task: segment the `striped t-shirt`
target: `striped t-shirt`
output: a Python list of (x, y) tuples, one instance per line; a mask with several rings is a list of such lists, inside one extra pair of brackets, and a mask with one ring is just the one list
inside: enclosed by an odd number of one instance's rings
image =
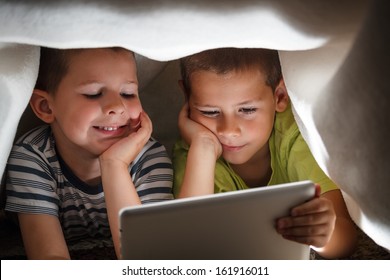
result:
[[(6, 192), (7, 196), (5, 209), (12, 212), (38, 214), (47, 214), (59, 217), (66, 240), (88, 237), (110, 237), (110, 232), (103, 190), (101, 183), (96, 186), (90, 186), (82, 181), (69, 169), (56, 151), (55, 142), (50, 126), (45, 125), (32, 130), (20, 138), (13, 147), (6, 168)], [(129, 167), (130, 174), (142, 203), (154, 202), (172, 199), (172, 188), (173, 174), (171, 161), (164, 147), (152, 137)]]

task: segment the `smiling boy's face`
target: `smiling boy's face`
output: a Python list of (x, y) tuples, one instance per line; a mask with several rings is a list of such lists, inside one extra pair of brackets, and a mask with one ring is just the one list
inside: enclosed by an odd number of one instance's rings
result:
[(132, 128), (129, 124), (138, 122), (142, 108), (138, 94), (138, 85), (135, 60), (131, 52), (124, 50), (100, 49), (89, 49), (76, 52), (70, 56), (68, 72), (61, 81), (55, 94), (50, 95), (50, 107), (54, 116), (54, 120), (51, 124), (56, 137), (56, 143), (62, 152), (85, 152), (93, 156), (99, 155), (114, 143), (129, 134)]
[(273, 92), (270, 86), (266, 85), (264, 75), (259, 71), (255, 69), (249, 70), (233, 71), (226, 74), (217, 74), (211, 71), (200, 71), (194, 72), (191, 76), (191, 92), (189, 96), (190, 118), (206, 127), (216, 135), (222, 145), (223, 150), (222, 155), (225, 160), (232, 164), (245, 164), (250, 160), (254, 160), (268, 152), (268, 140), (272, 132), (274, 121), (276, 111), (282, 111), (286, 108), (279, 105), (279, 96)]

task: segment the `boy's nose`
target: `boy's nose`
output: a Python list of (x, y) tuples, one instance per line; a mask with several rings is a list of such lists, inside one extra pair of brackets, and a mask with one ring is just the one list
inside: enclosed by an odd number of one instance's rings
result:
[(104, 107), (104, 111), (105, 113), (110, 115), (113, 114), (123, 114), (125, 111), (125, 106), (122, 99), (119, 97), (120, 98), (114, 97), (110, 97), (112, 98), (108, 98)]
[(218, 135), (224, 136), (235, 137), (239, 136), (241, 132), (238, 122), (233, 118), (222, 117), (218, 124), (217, 131)]

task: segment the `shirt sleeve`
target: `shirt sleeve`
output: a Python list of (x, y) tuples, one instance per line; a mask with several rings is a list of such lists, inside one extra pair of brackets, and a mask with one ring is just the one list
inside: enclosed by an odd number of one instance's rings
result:
[(188, 149), (182, 139), (179, 139), (175, 144), (173, 150), (173, 166), (174, 170), (173, 189), (173, 193), (175, 197), (178, 197), (183, 182), (185, 169), (186, 169), (186, 165), (188, 153)]
[(333, 190), (338, 189), (337, 185), (326, 175), (317, 163), (312, 154), (307, 144), (300, 133), (292, 145), (290, 150), (287, 167), (290, 181), (295, 181), (310, 180), (320, 185), (322, 193), (324, 193)]
[(59, 197), (55, 191), (56, 187), (55, 181), (50, 167), (45, 158), (40, 152), (33, 149), (28, 149), (22, 146), (15, 146), (11, 152), (7, 165), (5, 174), (6, 194), (6, 201), (5, 210), (13, 212), (36, 214), (46, 214), (58, 216)]
[(172, 189), (173, 179), (173, 170), (172, 163), (164, 146), (152, 138), (145, 146), (137, 160), (131, 165), (130, 170), (131, 175), (138, 194), (142, 203), (148, 203), (173, 199)]

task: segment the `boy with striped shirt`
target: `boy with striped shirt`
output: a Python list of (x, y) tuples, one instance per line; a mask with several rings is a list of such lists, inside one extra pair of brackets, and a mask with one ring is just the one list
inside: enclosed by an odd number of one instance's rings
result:
[(133, 52), (120, 48), (78, 49), (62, 50), (41, 48), (41, 55), (38, 79), (30, 101), (30, 105), (37, 117), (48, 124), (31, 130), (17, 141), (11, 152), (6, 171), (6, 211), (17, 213), (27, 257), (31, 259), (70, 259), (67, 241), (89, 237), (112, 237), (116, 253), (119, 258), (119, 211), (122, 207), (172, 199), (172, 165), (165, 148), (151, 136), (152, 126), (150, 119), (142, 108), (138, 93), (138, 83), (135, 59)]

